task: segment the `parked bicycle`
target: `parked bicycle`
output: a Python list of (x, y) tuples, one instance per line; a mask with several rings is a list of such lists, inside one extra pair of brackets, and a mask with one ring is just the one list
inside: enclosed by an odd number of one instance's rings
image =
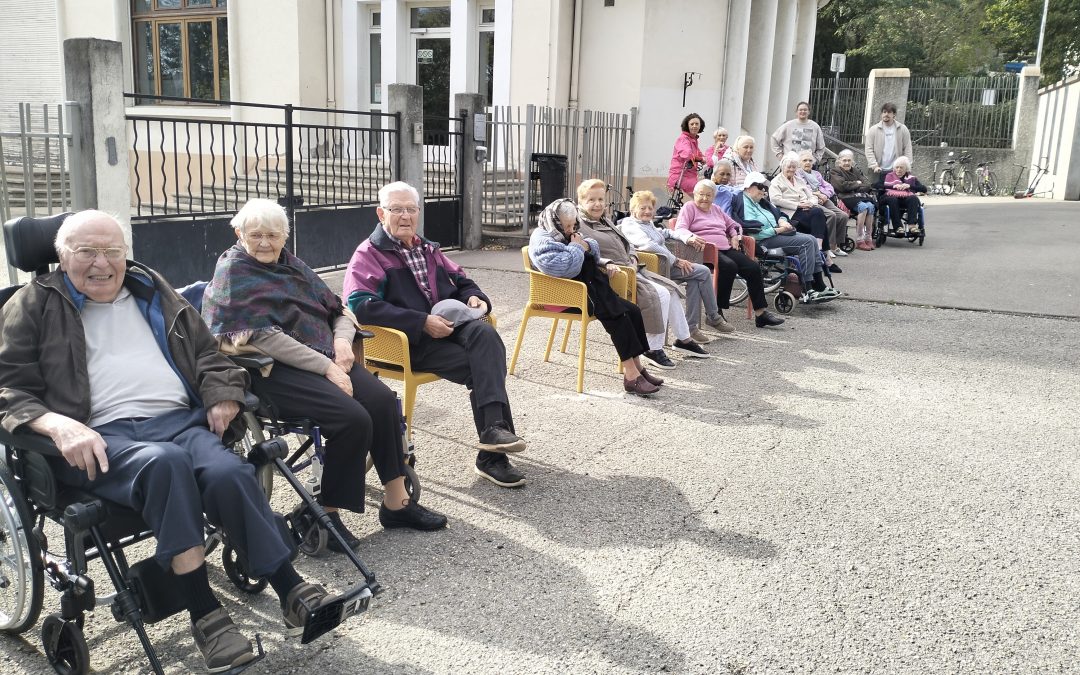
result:
[[(1024, 170), (1030, 170), (1028, 166), (1016, 164), (1021, 170), (1018, 175), (1013, 190), (1013, 194), (1014, 198), (1019, 199), (1029, 198), (1041, 195), (1051, 194), (1053, 191), (1053, 187), (1046, 190), (1038, 191), (1038, 187), (1042, 178), (1049, 173), (1049, 169), (1036, 163), (1031, 164), (1037, 170), (1031, 174), (1031, 178), (1025, 190), (1019, 190)], [(1049, 158), (1042, 158), (1042, 162), (1047, 162)]]
[(954, 154), (951, 150), (947, 155), (951, 158), (946, 161), (947, 166), (938, 177), (938, 182), (942, 185), (944, 190), (943, 194), (950, 194), (957, 187), (966, 194), (971, 194), (974, 190), (974, 177), (968, 169), (968, 165), (972, 159), (970, 154), (964, 154), (955, 159), (951, 159)]
[(952, 183), (946, 184), (941, 180), (944, 176), (944, 171), (939, 175), (938, 170), (941, 160), (936, 159), (933, 163), (932, 175), (935, 181), (928, 187), (928, 194), (935, 195), (949, 195), (953, 193), (954, 187)]
[(996, 177), (992, 170), (993, 161), (986, 161), (978, 164), (975, 170), (976, 182), (975, 186), (979, 195), (985, 197), (994, 195), (997, 191)]

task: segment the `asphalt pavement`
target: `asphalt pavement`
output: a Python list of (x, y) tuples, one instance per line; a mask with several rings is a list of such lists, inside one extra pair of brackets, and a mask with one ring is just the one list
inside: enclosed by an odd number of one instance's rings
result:
[[(260, 633), (269, 654), (248, 672), (267, 673), (986, 673), (1065, 673), (1080, 669), (1080, 495), (1077, 491), (1080, 318), (1076, 266), (1080, 205), (1012, 200), (929, 203), (924, 247), (897, 241), (841, 259), (836, 284), (851, 297), (813, 308), (798, 307), (778, 329), (755, 329), (740, 310), (728, 312), (738, 332), (707, 345), (714, 358), (701, 362), (678, 358), (660, 394), (646, 400), (622, 394), (614, 350), (598, 324), (589, 329), (585, 394), (574, 392), (576, 355), (555, 352), (549, 364), (541, 360), (549, 322), (529, 323), (516, 373), (507, 378), (517, 429), (531, 445), (513, 460), (530, 482), (516, 491), (498, 488), (472, 473), (475, 437), (465, 388), (442, 382), (420, 388), (414, 426), (424, 504), (449, 515), (450, 528), (435, 534), (381, 530), (374, 512), (381, 491), (368, 486), (369, 512), (345, 517), (363, 542), (359, 551), (386, 589), (367, 612), (311, 646), (285, 640), (272, 592), (248, 598), (234, 589), (215, 562), (211, 581), (246, 634)], [(492, 298), (510, 358), (529, 285), (518, 249), (453, 253)], [(97, 672), (146, 671), (137, 643), (103, 608), (86, 622)], [(171, 673), (202, 667), (182, 616), (149, 627)], [(35, 629), (23, 639), (0, 637), (0, 672), (48, 672)], [(301, 573), (340, 588), (356, 576), (341, 555), (297, 560)], [(273, 503), (284, 510), (296, 502), (279, 481)], [(45, 611), (56, 611), (56, 593), (49, 592)]]

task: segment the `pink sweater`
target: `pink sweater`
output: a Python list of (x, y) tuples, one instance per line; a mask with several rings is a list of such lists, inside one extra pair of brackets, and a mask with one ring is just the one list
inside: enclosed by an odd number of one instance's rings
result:
[(719, 250), (727, 250), (731, 248), (730, 239), (734, 235), (743, 233), (739, 223), (726, 214), (719, 206), (711, 204), (708, 211), (702, 211), (694, 202), (688, 202), (681, 207), (676, 224), (676, 229), (685, 229), (711, 243)]

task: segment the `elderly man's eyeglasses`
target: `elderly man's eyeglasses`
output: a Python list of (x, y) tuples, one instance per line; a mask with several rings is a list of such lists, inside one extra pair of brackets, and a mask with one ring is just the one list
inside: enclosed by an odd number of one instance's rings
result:
[(414, 206), (407, 207), (384, 207), (384, 211), (388, 212), (396, 216), (399, 216), (407, 214), (411, 216), (416, 216), (419, 212), (419, 208)]
[(764, 184), (760, 183), (754, 183), (750, 186), (756, 188), (763, 190), (766, 190), (768, 186)]
[(123, 259), (127, 251), (126, 247), (111, 247), (103, 248), (82, 246), (74, 248), (70, 247), (65, 247), (72, 255), (74, 259), (80, 262), (93, 262), (100, 255), (104, 256), (107, 260), (114, 261)]
[(245, 233), (244, 238), (250, 242), (256, 242), (254, 243), (265, 241), (272, 244), (281, 241), (284, 237), (284, 235), (280, 233)]

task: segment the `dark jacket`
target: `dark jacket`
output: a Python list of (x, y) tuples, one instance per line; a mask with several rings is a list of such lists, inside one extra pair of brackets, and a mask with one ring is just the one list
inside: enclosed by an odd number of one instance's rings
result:
[[(5, 305), (0, 360), (0, 425), (10, 432), (48, 412), (64, 415), (85, 424), (90, 420), (90, 389), (86, 355), (86, 345), (80, 310), (83, 299), (69, 284), (63, 272), (58, 270), (37, 278), (18, 291)], [(164, 355), (185, 384), (193, 404), (208, 408), (221, 401), (242, 401), (249, 382), (247, 373), (218, 351), (217, 346), (201, 316), (155, 272), (137, 262), (128, 261), (124, 284), (137, 300)]]
[(838, 198), (850, 198), (862, 194), (873, 197), (873, 187), (858, 167), (853, 165), (850, 170), (845, 170), (835, 166), (830, 173), (830, 182), (834, 188)]
[(342, 296), (360, 323), (389, 327), (404, 332), (412, 345), (416, 345), (424, 334), (423, 327), (433, 305), (443, 299), (453, 299), (465, 302), (471, 297), (477, 297), (486, 302), (490, 312), (491, 302), (473, 281), (467, 277), (463, 269), (444, 255), (437, 243), (421, 238), (417, 245), (423, 247), (428, 274), (428, 281), (433, 297), (429, 302), (393, 239), (379, 224), (367, 239), (358, 246), (349, 263), (345, 276)]

